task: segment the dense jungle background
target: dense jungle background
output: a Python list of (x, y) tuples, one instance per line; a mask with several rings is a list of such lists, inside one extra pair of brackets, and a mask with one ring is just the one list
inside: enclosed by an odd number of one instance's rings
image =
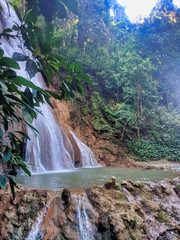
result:
[[(143, 20), (139, 19), (135, 24), (130, 21), (125, 13), (125, 9), (115, 1), (98, 1), (78, 0), (79, 8), (79, 12), (78, 16), (69, 13), (66, 20), (62, 20), (55, 22), (56, 29), (55, 31), (60, 40), (59, 53), (65, 56), (69, 62), (78, 62), (82, 64), (83, 71), (91, 75), (92, 85), (86, 85), (83, 96), (79, 96), (75, 102), (75, 110), (72, 114), (72, 118), (76, 118), (83, 125), (90, 125), (97, 133), (104, 135), (106, 139), (111, 139), (114, 144), (123, 147), (137, 159), (142, 161), (146, 161), (150, 159), (157, 160), (164, 158), (173, 161), (180, 161), (180, 155), (180, 73), (180, 10), (175, 6), (171, 0), (164, 0), (158, 1), (157, 5), (153, 8), (149, 17)], [(78, 108), (79, 117), (76, 115), (77, 109)]]

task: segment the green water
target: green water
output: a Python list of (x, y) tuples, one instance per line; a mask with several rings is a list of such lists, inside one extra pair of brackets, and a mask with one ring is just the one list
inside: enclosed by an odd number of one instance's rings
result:
[(18, 177), (17, 181), (26, 187), (50, 190), (60, 190), (66, 187), (73, 189), (81, 189), (93, 186), (94, 185), (102, 185), (112, 176), (116, 176), (118, 184), (123, 180), (138, 180), (143, 181), (162, 180), (166, 178), (174, 178), (180, 176), (180, 174), (176, 173), (167, 172), (156, 170), (147, 170), (127, 168), (82, 168), (73, 170), (54, 173), (38, 174), (30, 176), (32, 177), (22, 176)]

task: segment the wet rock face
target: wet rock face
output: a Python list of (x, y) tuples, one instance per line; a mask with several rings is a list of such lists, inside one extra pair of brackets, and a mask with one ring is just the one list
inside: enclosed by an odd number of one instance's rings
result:
[(104, 188), (108, 189), (112, 189), (119, 190), (120, 188), (120, 187), (116, 182), (116, 178), (113, 176), (112, 176), (109, 181), (104, 184)]
[[(90, 240), (89, 234), (93, 234), (92, 235), (97, 233), (96, 222), (96, 214), (94, 210), (85, 195), (70, 195), (70, 192), (66, 189), (64, 189), (61, 195), (54, 198), (49, 206), (46, 214), (43, 218), (40, 226), (40, 230), (42, 234), (42, 239), (45, 240), (51, 239), (70, 240), (80, 240), (85, 239)], [(67, 198), (68, 200), (68, 208), (67, 205)]]
[[(123, 181), (119, 188), (113, 188), (111, 184), (115, 181), (111, 179), (102, 187), (95, 187), (85, 190), (91, 204), (98, 213), (97, 229), (101, 233), (102, 239), (123, 240), (135, 239), (136, 240), (143, 239), (152, 240), (150, 239), (162, 240), (169, 239), (173, 240), (180, 239), (180, 201), (179, 190), (180, 178), (173, 180), (166, 180), (159, 182), (148, 182), (144, 183), (140, 182)], [(113, 186), (115, 186), (114, 182)]]
[(66, 188), (64, 188), (61, 195), (61, 198), (64, 202), (64, 204), (66, 208), (69, 207), (70, 203), (70, 199), (71, 195), (70, 190)]
[[(126, 150), (118, 145), (119, 140), (118, 138), (117, 143), (113, 142), (113, 136), (109, 135), (109, 132), (105, 132), (107, 133), (97, 131), (93, 126), (92, 123), (91, 115), (86, 116), (89, 121), (85, 121), (82, 118), (81, 110), (79, 107), (78, 101), (72, 105), (69, 101), (58, 101), (54, 99), (52, 101), (54, 108), (53, 113), (58, 123), (64, 130), (69, 131), (73, 131), (79, 139), (89, 147), (90, 147), (92, 151), (97, 162), (103, 166), (117, 167), (120, 166), (135, 167), (138, 165), (134, 161), (127, 156)], [(76, 156), (75, 159), (79, 159), (78, 155), (79, 155), (77, 147), (72, 140), (72, 143), (75, 148), (75, 152)], [(77, 167), (81, 163), (76, 162)]]
[(47, 201), (47, 191), (37, 190), (26, 190), (21, 188), (16, 191), (16, 197), (13, 202), (11, 194), (9, 187), (7, 191), (0, 190), (0, 240), (24, 239), (26, 237), (38, 215), (45, 205)]

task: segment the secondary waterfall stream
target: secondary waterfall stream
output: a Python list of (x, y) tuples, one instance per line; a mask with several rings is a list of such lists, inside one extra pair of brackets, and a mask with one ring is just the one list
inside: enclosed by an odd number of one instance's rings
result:
[[(81, 240), (95, 240), (94, 234), (97, 230), (95, 224), (94, 225), (96, 215), (85, 193), (81, 194), (73, 194), (70, 198), (70, 205), (66, 208), (63, 201), (62, 196), (52, 198), (50, 202), (46, 205), (43, 211), (36, 221), (28, 235), (24, 240), (30, 240), (53, 239), (62, 239), (64, 227), (59, 229), (59, 223), (57, 224), (58, 220), (62, 225), (66, 224), (70, 232), (74, 227), (74, 231), (71, 236), (71, 232), (67, 233), (72, 239)], [(90, 220), (90, 218), (88, 214), (92, 215)], [(51, 226), (50, 222), (54, 222)], [(71, 212), (69, 215), (69, 211)]]
[(94, 238), (92, 230), (91, 230), (89, 218), (85, 207), (85, 202), (88, 202), (86, 195), (81, 196), (80, 194), (78, 197), (77, 218), (78, 216), (79, 226), (80, 239), (83, 240), (94, 240)]
[[(43, 115), (39, 114), (38, 118), (33, 122), (33, 126), (40, 132), (36, 136), (30, 129), (26, 129), (31, 140), (27, 142), (25, 157), (26, 161), (30, 164), (30, 169), (32, 173), (36, 173), (52, 171), (58, 171), (64, 169), (72, 169), (76, 167), (75, 151), (73, 145), (68, 137), (64, 131), (58, 126), (56, 121), (53, 115), (51, 110), (47, 104), (42, 104), (39, 108)], [(79, 140), (75, 134), (71, 132), (71, 136), (72, 135), (80, 154), (78, 161), (79, 162), (78, 167), (96, 166), (97, 164), (92, 152), (88, 147)], [(32, 54), (25, 47), (19, 48), (20, 43), (17, 39), (13, 39), (7, 40), (6, 38), (2, 38), (1, 41), (4, 52), (7, 57), (12, 57), (14, 52), (19, 52), (25, 54), (30, 57), (32, 57)], [(7, 28), (11, 28), (14, 22), (19, 23), (19, 21), (15, 13), (11, 8), (8, 10), (5, 0), (1, 0), (0, 2), (2, 6), (1, 17), (0, 30)], [(46, 88), (44, 81), (40, 73), (37, 73), (31, 80), (34, 84), (42, 88)], [(26, 70), (25, 62), (19, 62), (21, 70), (17, 71), (17, 74), (28, 79), (28, 76)]]

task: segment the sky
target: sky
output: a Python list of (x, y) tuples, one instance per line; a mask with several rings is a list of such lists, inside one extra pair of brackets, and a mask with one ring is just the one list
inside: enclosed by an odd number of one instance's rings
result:
[[(131, 21), (132, 21), (139, 16), (145, 17), (149, 15), (153, 7), (156, 5), (157, 1), (158, 0), (118, 0), (116, 1), (122, 5), (122, 6), (126, 6), (126, 11), (125, 11)], [(174, 0), (174, 4), (180, 7), (180, 0)]]

